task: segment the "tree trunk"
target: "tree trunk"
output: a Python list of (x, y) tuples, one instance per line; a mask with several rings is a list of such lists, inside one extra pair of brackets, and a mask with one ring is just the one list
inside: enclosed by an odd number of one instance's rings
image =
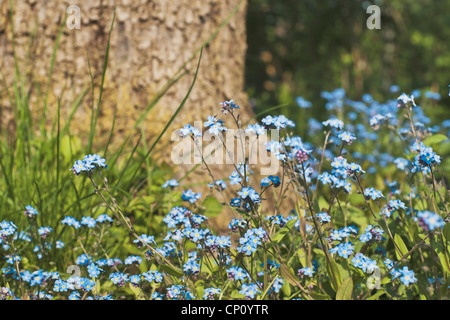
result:
[[(84, 90), (88, 89), (81, 106), (76, 112), (72, 121), (71, 134), (87, 137), (91, 116), (92, 106), (96, 107), (108, 38), (115, 7), (116, 17), (111, 36), (108, 64), (100, 108), (95, 145), (102, 146), (108, 139), (114, 116), (117, 110), (113, 141), (123, 141), (149, 103), (175, 74), (178, 69), (196, 52), (238, 5), (239, 0), (119, 0), (115, 1), (97, 0), (79, 0), (77, 4), (79, 9), (80, 29), (76, 28), (76, 12), (68, 9), (73, 3), (69, 1), (51, 0), (13, 1), (13, 21), (16, 55), (22, 70), (45, 92), (55, 42), (67, 10), (68, 22), (63, 29), (56, 55), (48, 99), (48, 123), (54, 120), (58, 97), (61, 97), (61, 111), (63, 126), (71, 111), (71, 106)], [(183, 109), (165, 135), (161, 145), (168, 141), (173, 130), (193, 121), (205, 121), (207, 115), (217, 113), (221, 101), (235, 99), (242, 106), (247, 106), (247, 98), (244, 92), (244, 66), (246, 46), (245, 16), (246, 10), (246, 1), (242, 1), (237, 12), (204, 49), (196, 83)], [(165, 95), (147, 115), (139, 129), (132, 133), (136, 137), (144, 131), (144, 138), (150, 143), (157, 137), (186, 95), (193, 79), (198, 59), (198, 55), (185, 68), (190, 71), (167, 91)], [(8, 0), (0, 0), (0, 65), (11, 92), (14, 74), (14, 62), (11, 26), (9, 16), (10, 4)], [(7, 90), (0, 90), (2, 111), (1, 125), (6, 126), (11, 122), (13, 105), (9, 102)], [(29, 106), (37, 119), (42, 115), (43, 95), (35, 94), (37, 86), (33, 86)], [(89, 63), (96, 86), (94, 102), (89, 87), (91, 82)], [(244, 118), (252, 113), (247, 108), (243, 108)]]

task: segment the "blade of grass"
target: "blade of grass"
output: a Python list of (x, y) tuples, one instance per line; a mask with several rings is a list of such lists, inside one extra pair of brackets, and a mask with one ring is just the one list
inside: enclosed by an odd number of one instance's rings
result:
[[(92, 123), (91, 121), (91, 128), (90, 132), (88, 149), (88, 153), (91, 153), (92, 149), (93, 141), (95, 134), (96, 130), (96, 126), (99, 114), (102, 97), (104, 89), (104, 84), (109, 57), (110, 44), (111, 36), (116, 15), (116, 11), (114, 11), (114, 12), (109, 32), (108, 36), (106, 49), (105, 56), (103, 64), (103, 68), (101, 82), (99, 90), (99, 96), (97, 102), (96, 113)], [(91, 77), (92, 79), (92, 75), (91, 73)], [(94, 95), (93, 98), (94, 100)]]
[(87, 94), (89, 90), (89, 86), (86, 86), (77, 97), (72, 105), (71, 111), (62, 130), (61, 131), (61, 135), (64, 136), (67, 132), (69, 129), (70, 124), (75, 113), (81, 105), (84, 98)]
[[(241, 0), (232, 11), (218, 27), (214, 31), (210, 36), (192, 55), (177, 71), (174, 77), (168, 81), (161, 92), (150, 102), (148, 106), (144, 112), (136, 122), (133, 128), (135, 129), (145, 118), (150, 111), (155, 106), (162, 96), (166, 93), (168, 89), (172, 86), (183, 76), (187, 74), (186, 70), (185, 70), (188, 64), (195, 59), (195, 58), (216, 36), (221, 30), (231, 19), (238, 11), (242, 4), (243, 0)], [(181, 72), (180, 76), (178, 74)]]
[(14, 201), (15, 197), (14, 192), (14, 188), (12, 184), (12, 176), (10, 181), (10, 177), (9, 179), (6, 168), (4, 163), (3, 162), (3, 158), (4, 160), (3, 153), (0, 158), (0, 167), (2, 170), (5, 183), (6, 184), (8, 197), (13, 201)]
[(197, 78), (201, 60), (203, 50), (200, 50), (200, 53), (198, 62), (195, 74), (192, 82), (188, 91), (183, 100), (175, 112), (167, 123), (164, 128), (159, 135), (155, 140), (150, 148), (146, 154), (145, 154), (138, 167), (135, 171), (132, 176), (133, 179), (135, 175), (136, 175), (139, 169), (145, 161), (146, 159), (152, 152), (155, 147), (176, 117), (182, 109), (184, 106), (193, 88)]
[(104, 156), (106, 157), (107, 152), (111, 142), (115, 125), (117, 113), (117, 105), (114, 111), (114, 114), (111, 128), (107, 143), (104, 151)]
[(200, 50), (200, 53), (196, 71), (194, 77), (194, 78), (188, 91), (182, 102), (170, 119), (160, 134), (154, 142), (148, 152), (144, 158), (145, 159), (149, 155), (150, 155), (153, 150), (164, 134), (175, 119), (184, 106), (193, 88), (197, 78), (201, 60), (203, 50)]
[(67, 13), (66, 13), (64, 17), (63, 21), (59, 29), (54, 46), (50, 63), (50, 67), (49, 72), (47, 79), (47, 83), (45, 93), (43, 105), (43, 111), (42, 115), (43, 115), (41, 123), (41, 131), (44, 132), (45, 130), (45, 124), (47, 109), (48, 98), (50, 89), (51, 82), (51, 78), (53, 73), (54, 66), (56, 58), (56, 54), (59, 46), (61, 36), (66, 25)]
[[(56, 156), (55, 154), (56, 160), (56, 190), (60, 189), (59, 188), (59, 182), (60, 162), (60, 113), (61, 101), (62, 100), (58, 99), (57, 112), (57, 127), (56, 148)], [(58, 198), (59, 192), (57, 192), (55, 199), (55, 210), (58, 206)]]
[(20, 71), (15, 44), (15, 38), (13, 10), (13, 1), (10, 0), (9, 10), (11, 33), (11, 41), (14, 63), (14, 78), (13, 85), (15, 101), (16, 111), (14, 119), (15, 119), (17, 131), (19, 134), (16, 138), (17, 144), (20, 148), (21, 152), (21, 159), (26, 172), (28, 168), (27, 161), (27, 156), (29, 159), (30, 150), (28, 142), (29, 140), (29, 128), (31, 128), (31, 119), (27, 102), (25, 98), (26, 97), (25, 90), (25, 82), (24, 77)]
[[(121, 170), (121, 173), (117, 182), (115, 185), (113, 190), (116, 191), (119, 187), (122, 180), (122, 179), (127, 171), (126, 169), (128, 168), (131, 161), (140, 143), (142, 136), (139, 136), (139, 138), (128, 158), (123, 170)], [(134, 178), (134, 174), (132, 177)], [(136, 172), (138, 171), (137, 169)], [(133, 180), (132, 178), (131, 180)]]
[(266, 114), (274, 110), (276, 110), (284, 107), (288, 105), (289, 104), (282, 104), (275, 106), (265, 110), (255, 115), (248, 120), (244, 125), (244, 126), (249, 124), (250, 122), (251, 121), (260, 117), (261, 115)]
[[(135, 123), (132, 129), (136, 129), (139, 125), (146, 117), (151, 110), (156, 106), (159, 101), (173, 85), (177, 83), (182, 77), (188, 73), (187, 71), (182, 72), (180, 75), (176, 75), (181, 71), (183, 70), (179, 69), (173, 77), (167, 81), (163, 87), (147, 105), (147, 106), (141, 114), (140, 116)], [(182, 66), (184, 66), (188, 63), (186, 63)]]
[(38, 206), (39, 212), (41, 212), (38, 217), (40, 218), (40, 222), (42, 226), (45, 225), (43, 220), (44, 218), (44, 214), (42, 214), (43, 206), (43, 204), (40, 190), (39, 185), (35, 179), (34, 183), (36, 187), (36, 189), (38, 196), (39, 201)]

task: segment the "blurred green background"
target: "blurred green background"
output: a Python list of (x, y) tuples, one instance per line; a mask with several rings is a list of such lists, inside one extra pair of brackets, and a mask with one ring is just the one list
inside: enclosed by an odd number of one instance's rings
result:
[[(332, 91), (337, 88), (345, 88), (348, 98), (359, 101), (365, 92), (371, 94), (379, 103), (396, 98), (403, 92), (410, 94), (418, 88), (423, 96), (426, 91), (437, 92), (442, 98), (424, 112), (437, 124), (450, 117), (449, 83), (450, 85), (450, 0), (375, 0), (371, 1), (353, 0), (249, 0), (247, 21), (248, 41), (246, 76), (246, 89), (256, 114), (279, 104), (287, 104), (278, 111), (298, 123), (299, 134), (304, 132), (307, 121), (301, 121), (301, 117), (310, 116), (323, 120), (326, 101), (319, 95), (323, 91)], [(378, 5), (381, 10), (381, 29), (368, 29), (365, 22), (372, 14), (366, 12), (368, 5)], [(294, 101), (298, 95), (312, 102), (313, 108), (300, 110)], [(392, 84), (401, 87), (399, 92), (390, 92)]]

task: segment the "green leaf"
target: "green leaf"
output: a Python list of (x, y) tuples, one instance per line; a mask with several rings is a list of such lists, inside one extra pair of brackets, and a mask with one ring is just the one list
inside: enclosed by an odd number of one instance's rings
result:
[(216, 264), (211, 265), (213, 266), (208, 265), (208, 263), (204, 263), (202, 266), (202, 270), (201, 268), (202, 273), (207, 273), (208, 275), (212, 275), (217, 272), (218, 272), (219, 268), (220, 267)]
[(428, 146), (430, 146), (441, 143), (443, 141), (448, 140), (448, 137), (442, 134), (435, 134), (425, 139), (423, 143)]
[(446, 223), (444, 227), (443, 228), (442, 233), (444, 237), (447, 241), (450, 241), (450, 223)]
[(231, 296), (230, 294), (231, 298), (236, 299), (241, 299), (245, 298), (245, 295), (240, 293), (236, 290), (234, 290), (233, 292), (232, 290)]
[(443, 249), (443, 247), (439, 243), (435, 241), (431, 241), (432, 246), (434, 250), (440, 259), (441, 265), (444, 271), (448, 274), (450, 274), (450, 264), (449, 260), (446, 255), (446, 254)]
[(184, 274), (181, 270), (175, 267), (169, 266), (170, 265), (161, 264), (160, 266), (164, 271), (170, 275), (175, 276), (173, 277), (181, 278)]
[[(408, 250), (400, 235), (396, 234), (395, 233), (394, 240), (395, 244), (397, 248), (396, 248), (395, 252), (396, 254), (397, 260), (401, 260), (401, 259), (404, 255), (408, 253)], [(408, 259), (411, 257), (409, 256), (406, 258)]]
[(350, 277), (346, 279), (342, 282), (342, 283), (337, 291), (336, 296), (336, 300), (351, 300), (352, 298), (353, 285), (353, 281), (351, 277)]
[(137, 300), (144, 300), (142, 296), (141, 295), (141, 289), (138, 287), (133, 286), (130, 282), (129, 285), (129, 287), (131, 291), (132, 291), (135, 296)]
[(328, 208), (329, 204), (327, 200), (322, 196), (320, 196), (317, 202), (319, 212), (324, 210), (322, 209), (324, 209)]
[(375, 294), (367, 298), (366, 300), (377, 300), (381, 295), (385, 294), (385, 291), (383, 289), (379, 289)]
[(223, 207), (216, 197), (211, 196), (207, 196), (201, 205), (204, 207), (204, 215), (208, 217), (215, 217), (221, 213), (223, 209)]
[(204, 280), (197, 280), (194, 284), (194, 286), (196, 290), (196, 294), (199, 296), (203, 296), (204, 292)]
[[(342, 278), (338, 267), (335, 261), (331, 259), (329, 265), (327, 262), (327, 270), (330, 280), (332, 286), (335, 291), (337, 291), (341, 285), (342, 283)], [(336, 277), (336, 281), (334, 280)]]
[(331, 297), (329, 295), (317, 293), (310, 293), (309, 295), (315, 300), (331, 300)]
[(369, 223), (369, 221), (363, 210), (360, 209), (352, 206), (348, 208), (348, 214), (350, 222), (359, 226), (362, 228), (367, 226)]
[(275, 235), (271, 237), (271, 239), (273, 243), (277, 243), (281, 241), (286, 235), (290, 230), (290, 228), (294, 225), (297, 220), (295, 219), (291, 219), (291, 220), (287, 222), (285, 226), (278, 231)]
[(288, 282), (287, 284), (286, 282), (284, 283), (283, 284), (281, 290), (285, 296), (289, 297), (291, 294), (291, 287)]
[(298, 282), (292, 271), (283, 263), (282, 263), (280, 267), (280, 271), (283, 278), (287, 280), (290, 284), (294, 286), (298, 286)]
[(448, 297), (449, 290), (450, 286), (449, 284), (450, 282), (450, 278), (447, 278), (447, 279), (444, 284), (440, 286), (440, 291), (441, 297)]
[(297, 254), (300, 264), (301, 262), (302, 267), (306, 267), (307, 265), (306, 255), (304, 250), (302, 249), (304, 248), (300, 248), (297, 250)]

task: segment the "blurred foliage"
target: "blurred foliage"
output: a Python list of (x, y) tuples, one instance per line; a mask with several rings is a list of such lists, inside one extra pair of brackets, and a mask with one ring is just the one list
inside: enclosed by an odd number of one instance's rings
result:
[[(377, 0), (373, 1), (351, 0), (249, 0), (247, 21), (248, 39), (246, 78), (246, 89), (257, 114), (275, 105), (286, 104), (279, 111), (298, 123), (299, 134), (304, 133), (307, 122), (300, 119), (306, 116), (312, 116), (323, 121), (325, 100), (320, 97), (321, 91), (332, 91), (337, 88), (345, 88), (348, 98), (358, 100), (367, 92), (380, 102), (395, 98), (403, 92), (410, 94), (414, 90), (438, 92), (442, 98), (438, 106), (433, 103), (433, 112), (427, 112), (433, 120), (441, 121), (449, 118), (450, 106), (448, 91), (450, 68), (450, 17), (450, 2), (430, 0)], [(373, 4), (381, 8), (381, 29), (368, 29), (365, 22), (372, 14), (366, 12), (366, 8)], [(313, 108), (300, 110), (294, 101), (298, 95), (313, 103)], [(399, 85), (400, 93), (390, 93), (390, 85)]]

